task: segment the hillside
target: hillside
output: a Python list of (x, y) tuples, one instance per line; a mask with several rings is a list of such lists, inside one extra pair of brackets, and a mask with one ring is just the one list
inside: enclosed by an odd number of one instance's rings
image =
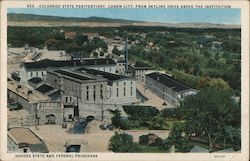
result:
[(240, 26), (238, 25), (227, 25), (221, 24), (199, 23), (168, 23), (148, 22), (138, 21), (119, 19), (114, 19), (99, 17), (78, 18), (74, 17), (70, 17), (48, 16), (41, 15), (27, 14), (21, 14), (9, 13), (8, 16), (8, 26), (40, 26), (49, 27), (70, 26), (91, 27), (110, 27), (131, 26), (163, 26), (167, 27), (186, 28), (226, 28), (224, 29), (231, 28), (240, 28)]

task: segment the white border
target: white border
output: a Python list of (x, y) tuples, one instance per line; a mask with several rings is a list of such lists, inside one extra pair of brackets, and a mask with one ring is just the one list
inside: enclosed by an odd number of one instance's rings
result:
[[(7, 153), (7, 126), (6, 122), (7, 118), (7, 112), (6, 108), (7, 99), (7, 95), (6, 91), (7, 87), (7, 36), (7, 8), (26, 8), (26, 4), (36, 4), (36, 6), (40, 4), (86, 4), (99, 4), (97, 5), (120, 4), (126, 5), (133, 4), (141, 4), (145, 5), (152, 4), (157, 5), (161, 4), (182, 5), (184, 4), (189, 5), (193, 5), (197, 4), (202, 5), (230, 5), (234, 8), (241, 8), (241, 21), (242, 29), (241, 27), (242, 53), (242, 77), (241, 82), (242, 88), (241, 92), (242, 104), (242, 124), (241, 128), (242, 136), (242, 148), (241, 153), (226, 153), (221, 154), (217, 153), (207, 154), (185, 153), (135, 153), (131, 154), (127, 153), (91, 153), (93, 154), (97, 154), (98, 158), (90, 159), (92, 158), (76, 158), (72, 159), (68, 158), (55, 158), (51, 159), (45, 158), (23, 158), (19, 160), (90, 160), (128, 160), (141, 161), (143, 160), (148, 161), (159, 160), (157, 161), (166, 160), (176, 161), (179, 160), (184, 160), (188, 161), (199, 160), (205, 161), (212, 160), (230, 160), (245, 161), (249, 159), (249, 2), (245, 1), (176, 1), (117, 1), (113, 0), (95, 1), (63, 1), (1, 1), (1, 44), (0, 71), (0, 87), (1, 91), (0, 96), (1, 102), (0, 106), (1, 120), (1, 160), (18, 160), (13, 153)], [(90, 152), (85, 154), (91, 154)]]

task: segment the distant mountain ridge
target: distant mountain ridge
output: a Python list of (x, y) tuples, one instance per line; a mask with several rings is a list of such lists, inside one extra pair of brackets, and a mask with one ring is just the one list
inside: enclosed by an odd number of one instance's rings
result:
[(129, 20), (119, 19), (112, 19), (108, 18), (100, 17), (93, 16), (85, 18), (75, 17), (65, 17), (57, 16), (43, 15), (29, 14), (25, 14), (7, 13), (8, 21), (13, 21), (34, 20), (52, 21), (68, 21), (66, 20), (75, 21), (80, 21), (97, 22), (120, 22), (127, 23), (136, 22), (140, 22), (138, 21)]
[(110, 27), (131, 26), (163, 26), (167, 27), (186, 28), (226, 28), (224, 29), (231, 28), (240, 28), (240, 25), (215, 24), (209, 23), (167, 23), (151, 22), (139, 21), (120, 19), (115, 19), (100, 17), (96, 17), (94, 16), (86, 18), (72, 17), (65, 17), (55, 16), (43, 15), (29, 14), (25, 14), (19, 13), (21, 14), (13, 13), (9, 13), (7, 14), (8, 26), (43, 26), (47, 27), (72, 26), (93, 27)]

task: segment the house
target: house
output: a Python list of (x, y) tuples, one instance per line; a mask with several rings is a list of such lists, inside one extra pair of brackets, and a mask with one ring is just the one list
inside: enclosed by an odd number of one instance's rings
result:
[(74, 32), (65, 32), (64, 35), (65, 39), (74, 39), (76, 35), (76, 33)]
[(165, 74), (164, 74), (157, 72), (152, 72), (154, 73), (147, 74), (146, 77), (146, 87), (156, 94), (161, 98), (167, 102), (175, 106), (178, 106), (180, 101), (183, 100), (184, 97), (188, 95), (192, 95), (197, 93), (198, 91), (183, 83)]
[(44, 141), (30, 129), (29, 128), (17, 127), (13, 127), (15, 128), (8, 129), (7, 138), (7, 142), (8, 152), (9, 152), (18, 153), (16, 152), (25, 153), (48, 153), (49, 151)]

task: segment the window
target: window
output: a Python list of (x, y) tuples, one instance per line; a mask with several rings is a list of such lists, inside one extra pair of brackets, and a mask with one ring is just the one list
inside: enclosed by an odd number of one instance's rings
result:
[(124, 87), (124, 96), (126, 96), (126, 87)]
[(65, 102), (68, 102), (68, 97), (65, 97)]
[(103, 85), (101, 83), (100, 88), (100, 98), (103, 99)]
[(93, 98), (94, 102), (96, 98), (96, 94), (94, 90), (93, 92)]
[(130, 92), (131, 97), (133, 94), (133, 87), (131, 87)]
[(72, 119), (72, 114), (69, 114), (68, 117), (70, 119)]
[(86, 91), (86, 100), (89, 100), (89, 91)]
[(131, 85), (133, 85), (133, 82), (131, 80)]
[(70, 97), (70, 102), (72, 102), (72, 97)]
[(86, 100), (89, 100), (89, 86), (86, 86)]
[(33, 77), (33, 72), (30, 73), (31, 77)]
[(27, 149), (23, 149), (23, 152), (26, 153), (27, 153)]
[(93, 99), (95, 102), (96, 96), (96, 91), (95, 90), (96, 88), (94, 84), (93, 89), (94, 89), (93, 92)]
[(38, 72), (36, 72), (36, 76), (38, 76)]
[(117, 97), (119, 97), (119, 87), (118, 89), (117, 87), (116, 92)]

